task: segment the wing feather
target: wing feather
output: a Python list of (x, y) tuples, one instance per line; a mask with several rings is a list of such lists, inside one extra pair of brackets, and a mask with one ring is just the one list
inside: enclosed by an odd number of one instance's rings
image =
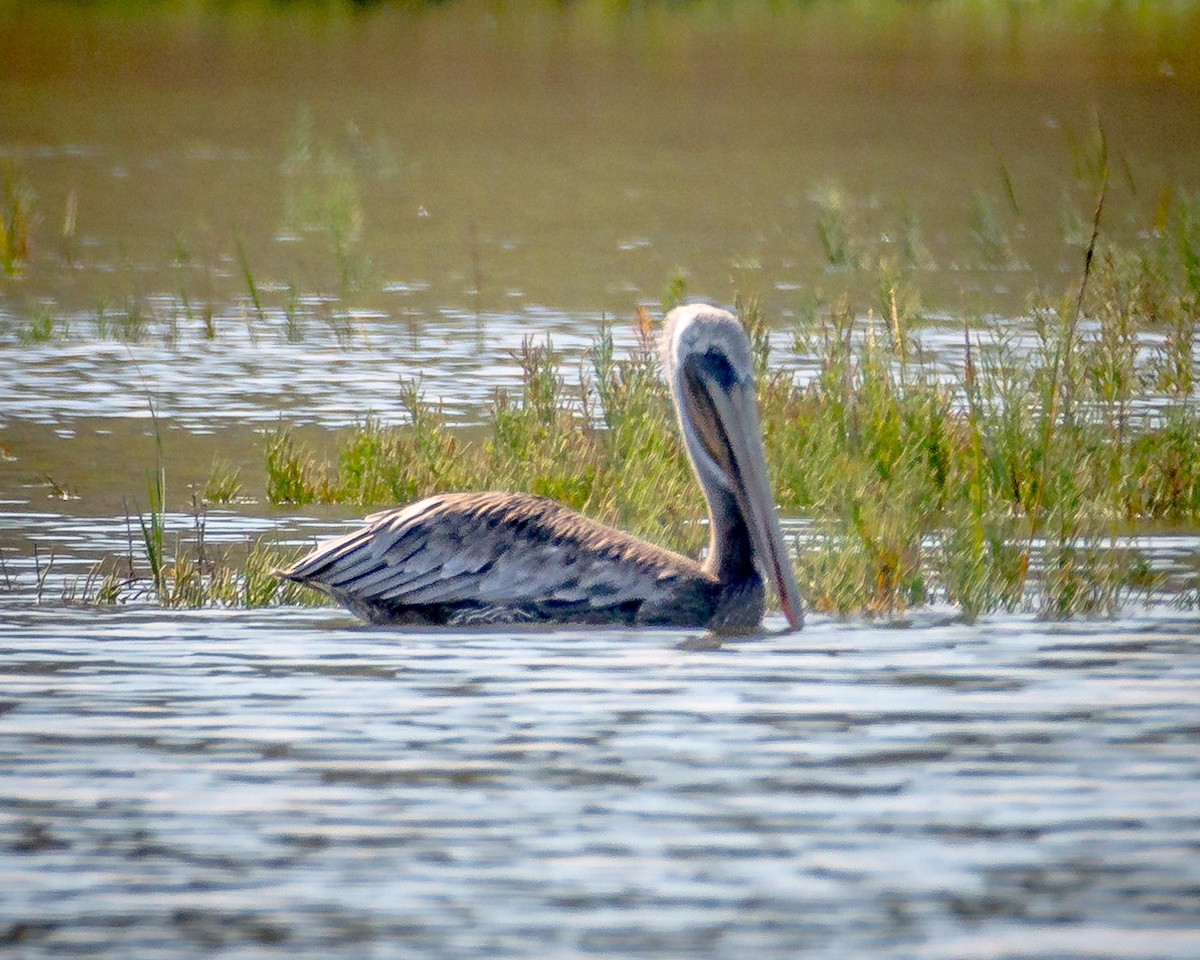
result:
[(539, 603), (584, 604), (596, 609), (657, 598), (678, 578), (703, 576), (697, 563), (591, 520), (548, 499), (519, 493), (443, 494), (407, 506), (371, 514), (361, 529), (323, 543), (280, 575), (317, 586), (343, 598), (393, 607), (470, 604), (512, 608)]

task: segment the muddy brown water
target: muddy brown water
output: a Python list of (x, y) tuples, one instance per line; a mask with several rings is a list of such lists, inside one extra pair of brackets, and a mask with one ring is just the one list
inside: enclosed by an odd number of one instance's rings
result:
[[(476, 422), (493, 388), (516, 379), (510, 353), (526, 335), (551, 336), (572, 370), (605, 317), (627, 345), (634, 306), (657, 301), (678, 269), (695, 295), (756, 294), (778, 329), (775, 363), (806, 375), (787, 328), (813, 298), (850, 292), (861, 314), (876, 304), (878, 270), (827, 266), (816, 224), (845, 225), (858, 259), (900, 261), (914, 242), (929, 319), (921, 341), (953, 371), (965, 312), (1024, 337), (1029, 294), (1058, 296), (1075, 284), (1096, 186), (1086, 167), (1100, 125), (1113, 161), (1104, 235), (1133, 239), (1172, 190), (1200, 187), (1200, 12), (1185, 4), (893, 4), (566, 6), (451, 4), (421, 12), (387, 7), (352, 16), (304, 6), (0, 3), (0, 157), (33, 195), (23, 275), (0, 280), (0, 956), (26, 957), (634, 957), (1188, 958), (1200, 956), (1200, 615), (1180, 607), (1128, 608), (1115, 620), (1051, 624), (1022, 613), (966, 624), (936, 607), (889, 627), (811, 617), (805, 632), (730, 643), (674, 631), (404, 632), (362, 628), (334, 609), (168, 612), (140, 602), (104, 610), (61, 601), (99, 556), (126, 553), (156, 453), (150, 411), (158, 416), (170, 488), (168, 534), (190, 530), (187, 484), (202, 483), (215, 456), (243, 467), (249, 500), (208, 514), (207, 540), (218, 547), (269, 532), (298, 543), (343, 528), (352, 510), (275, 510), (261, 502), (262, 432), (283, 417), (318, 446), (367, 411), (398, 418), (397, 376), (417, 377), (457, 423)], [(1194, 575), (1196, 531), (1174, 531), (1143, 542), (1159, 570)], [(27, 336), (40, 311), (54, 318), (49, 342)]]

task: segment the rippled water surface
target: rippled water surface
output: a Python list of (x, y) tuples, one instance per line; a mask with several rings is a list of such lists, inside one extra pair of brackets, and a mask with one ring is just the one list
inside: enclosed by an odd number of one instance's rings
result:
[(1194, 618), (1148, 613), (1115, 623), (1051, 625), (1017, 617), (970, 627), (929, 616), (905, 628), (862, 628), (818, 618), (802, 633), (723, 644), (681, 632), (406, 633), (359, 628), (334, 611), (166, 614), (156, 610), (75, 611), (7, 602), (0, 623), (0, 914), (21, 957), (260, 955), (438, 956), (821, 957), (1195, 957), (1200, 951), (1200, 654)]
[[(912, 337), (953, 377), (962, 374), (963, 324), (1025, 350), (1034, 334), (1029, 303), (1076, 290), (1096, 195), (1096, 152), (1102, 130), (1112, 159), (1102, 240), (1143, 241), (1173, 196), (1200, 187), (1200, 17), (1191, 5), (1094, 3), (380, 4), (355, 14), (331, 4), (54, 4), (0, 0), (0, 188), (29, 205), (24, 259), (0, 277), (0, 955), (24, 958), (349, 957), (507, 958), (912, 958), (946, 960), (1200, 957), (1200, 614), (1183, 606), (1127, 607), (1116, 620), (1054, 624), (1015, 614), (966, 625), (939, 608), (886, 628), (812, 617), (804, 632), (731, 642), (671, 631), (399, 632), (363, 628), (333, 609), (169, 612), (136, 597), (118, 608), (71, 603), (99, 557), (120, 564), (137, 538), (149, 470), (165, 465), (167, 539), (193, 531), (190, 503), (217, 460), (243, 471), (243, 501), (207, 514), (205, 541), (217, 550), (265, 534), (297, 543), (341, 528), (356, 508), (285, 513), (263, 503), (263, 432), (283, 419), (323, 454), (338, 429), (370, 413), (401, 419), (398, 378), (417, 379), (455, 424), (476, 424), (495, 387), (513, 384), (522, 339), (551, 337), (572, 383), (601, 321), (613, 321), (618, 352), (635, 339), (629, 317), (678, 277), (695, 296), (757, 295), (775, 331), (772, 364), (803, 380), (814, 366), (790, 328), (815, 305), (847, 294), (862, 337), (886, 311), (879, 283), (900, 268), (924, 304)], [(1181, 584), (1195, 583), (1197, 531), (1156, 529), (1137, 541), (1153, 568)], [(844, 227), (853, 255), (831, 263), (828, 237)]]

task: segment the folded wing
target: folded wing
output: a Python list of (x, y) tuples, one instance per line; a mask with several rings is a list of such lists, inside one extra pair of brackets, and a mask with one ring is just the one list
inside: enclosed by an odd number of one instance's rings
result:
[(704, 577), (696, 563), (587, 518), (551, 500), (521, 493), (444, 494), (367, 517), (365, 527), (324, 543), (280, 575), (318, 587), (375, 619), (394, 619), (405, 610), (424, 611), (430, 618), (456, 620), (453, 611), (461, 608), (465, 620), (473, 610), (478, 619), (561, 619), (565, 613), (583, 619), (604, 610), (625, 609), (633, 615), (642, 604), (658, 605), (684, 580)]

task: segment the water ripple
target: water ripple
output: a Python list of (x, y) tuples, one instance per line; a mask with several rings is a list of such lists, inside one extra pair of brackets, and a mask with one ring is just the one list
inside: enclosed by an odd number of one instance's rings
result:
[(322, 957), (328, 950), (447, 957), (564, 956), (693, 957), (776, 956), (1040, 957), (1115, 956), (1111, 943), (1141, 942), (1128, 956), (1186, 957), (1200, 949), (1200, 803), (1196, 795), (1199, 658), (1195, 620), (1161, 611), (1081, 629), (1023, 618), (893, 629), (854, 627), (818, 617), (804, 633), (688, 650), (677, 631), (405, 632), (352, 627), (337, 611), (200, 612), (169, 615), (131, 608), (100, 617), (8, 600), (0, 630), (0, 936), (27, 956), (197, 956), (216, 950)]

